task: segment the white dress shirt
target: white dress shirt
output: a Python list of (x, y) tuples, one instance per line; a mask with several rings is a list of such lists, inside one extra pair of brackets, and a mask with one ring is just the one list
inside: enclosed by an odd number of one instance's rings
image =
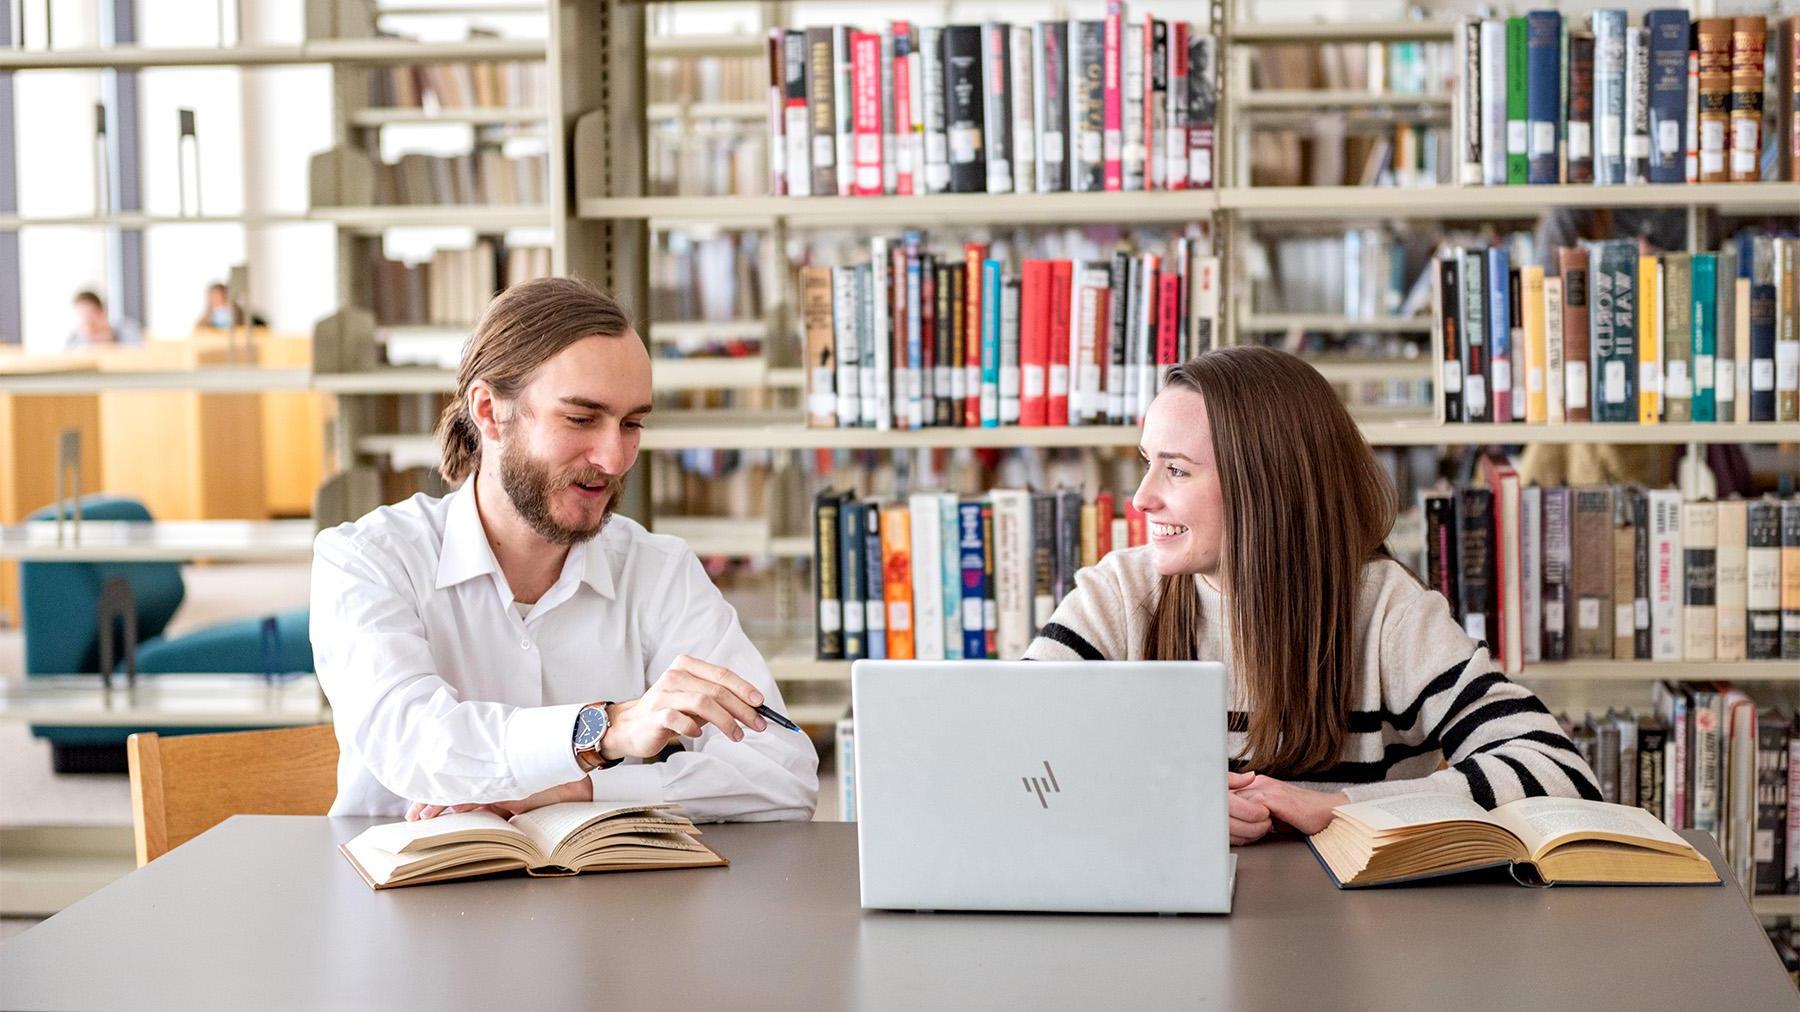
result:
[[(312, 576), (310, 628), (318, 676), (332, 706), (339, 748), (338, 794), (329, 814), (403, 816), (412, 801), (441, 805), (515, 800), (583, 776), (570, 745), (576, 714), (587, 703), (636, 699), (682, 654), (726, 667), (758, 687), (770, 707), (783, 709), (782, 696), (761, 656), (685, 541), (649, 532), (628, 517), (612, 516), (596, 539), (570, 547), (558, 581), (521, 617), (480, 522), (472, 480), (442, 500), (419, 495), (317, 535)], [(772, 723), (735, 743), (710, 724), (666, 762), (645, 764), (635, 759), (589, 775), (596, 800), (678, 802), (694, 820), (808, 820), (816, 806), (818, 757), (808, 737)]]

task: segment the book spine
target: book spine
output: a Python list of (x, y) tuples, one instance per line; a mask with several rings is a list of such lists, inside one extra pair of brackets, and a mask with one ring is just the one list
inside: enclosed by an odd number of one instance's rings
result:
[(1466, 633), (1473, 639), (1489, 646), (1491, 656), (1497, 646), (1490, 621), (1493, 604), (1494, 542), (1493, 495), (1487, 488), (1472, 487), (1458, 489), (1456, 508), (1459, 547), (1458, 566), (1458, 598), (1462, 606), (1462, 616)]
[(809, 426), (834, 427), (837, 421), (834, 334), (834, 268), (822, 266), (809, 266), (801, 268), (801, 294), (802, 320), (806, 343), (805, 383)]
[(1015, 26), (1010, 29), (1010, 45), (1008, 55), (1010, 78), (1011, 128), (1013, 159), (1014, 191), (1021, 193), (1035, 192), (1037, 188), (1036, 177), (1038, 169), (1036, 155), (1037, 149), (1033, 84), (1034, 71), (1032, 29), (1026, 26)]
[(1570, 75), (1568, 79), (1568, 139), (1564, 140), (1564, 148), (1568, 153), (1568, 182), (1593, 182), (1593, 46), (1593, 32), (1570, 32)]
[(784, 110), (783, 133), (785, 144), (785, 177), (789, 196), (810, 196), (812, 180), (810, 124), (807, 108), (807, 90), (808, 64), (805, 32), (789, 30), (784, 35)]
[(1205, 33), (1190, 32), (1188, 43), (1188, 132), (1186, 150), (1188, 188), (1209, 189), (1214, 186), (1213, 151), (1215, 127), (1217, 115), (1217, 90), (1215, 72), (1217, 57), (1215, 38)]
[(1144, 66), (1145, 82), (1143, 135), (1146, 146), (1146, 163), (1145, 186), (1146, 190), (1162, 190), (1166, 188), (1168, 158), (1167, 153), (1168, 23), (1153, 16), (1146, 16), (1144, 24)]
[(1665, 804), (1667, 789), (1666, 783), (1668, 732), (1666, 726), (1652, 718), (1639, 718), (1638, 727), (1637, 804), (1666, 824), (1673, 824), (1673, 814)]
[(858, 426), (861, 416), (860, 377), (860, 334), (858, 304), (859, 276), (868, 274), (867, 264), (854, 267), (832, 267), (833, 321), (835, 356), (837, 362), (835, 420), (838, 427)]
[(1542, 627), (1539, 654), (1544, 661), (1562, 661), (1569, 657), (1568, 617), (1570, 609), (1571, 559), (1570, 543), (1572, 498), (1570, 489), (1564, 485), (1542, 489)]
[(1591, 720), (1589, 726), (1595, 741), (1595, 760), (1593, 768), (1597, 776), (1602, 801), (1615, 804), (1621, 802), (1620, 763), (1620, 736), (1618, 728), (1611, 720), (1603, 718), (1599, 720)]
[(1661, 323), (1663, 380), (1661, 385), (1664, 421), (1683, 422), (1692, 420), (1694, 376), (1692, 328), (1692, 260), (1687, 253), (1667, 253), (1661, 259)]
[(999, 424), (1006, 426), (1019, 425), (1021, 409), (1020, 396), (1021, 358), (1020, 311), (1021, 292), (1019, 279), (1015, 277), (1003, 277), (1000, 292), (1000, 319)]
[(1515, 353), (1512, 337), (1511, 294), (1509, 254), (1504, 247), (1491, 247), (1485, 251), (1487, 273), (1484, 290), (1487, 298), (1486, 315), (1491, 355), (1491, 390), (1494, 421), (1500, 423), (1514, 422), (1513, 403), (1513, 357)]
[(1789, 785), (1789, 723), (1778, 715), (1771, 714), (1756, 722), (1754, 858), (1754, 893), (1759, 894), (1780, 894), (1786, 890), (1787, 810), (1790, 802)]
[(1626, 40), (1625, 13), (1621, 10), (1599, 10), (1592, 13), (1592, 28), (1594, 36), (1593, 102), (1594, 120), (1594, 183), (1601, 185), (1612, 185), (1625, 183), (1626, 73)]
[(1047, 349), (1047, 425), (1057, 426), (1071, 424), (1071, 346), (1070, 342), (1073, 277), (1073, 263), (1065, 260), (1051, 261), (1047, 310), (1048, 316)]
[(1560, 180), (1560, 152), (1558, 142), (1561, 55), (1563, 26), (1561, 14), (1551, 11), (1532, 11), (1525, 17), (1527, 40), (1527, 182), (1535, 184), (1555, 184)]
[(777, 196), (789, 195), (786, 177), (786, 84), (787, 78), (785, 29), (776, 28), (768, 30), (765, 51), (767, 65), (769, 125), (768, 166), (771, 194)]
[(1657, 583), (1658, 574), (1653, 567), (1652, 532), (1649, 496), (1642, 490), (1633, 489), (1631, 495), (1634, 541), (1633, 545), (1634, 621), (1632, 648), (1632, 658), (1640, 660), (1653, 659), (1652, 587)]
[[(1632, 659), (1636, 658), (1635, 641), (1636, 621), (1638, 610), (1636, 596), (1636, 535), (1640, 527), (1635, 518), (1635, 497), (1629, 488), (1620, 487), (1615, 490), (1613, 501), (1613, 549), (1612, 600), (1614, 606), (1612, 656), (1616, 659)], [(1647, 599), (1642, 610), (1646, 626), (1648, 621)]]
[[(1456, 83), (1454, 121), (1455, 150), (1457, 154), (1457, 182), (1463, 186), (1483, 184), (1481, 72), (1481, 21), (1472, 15), (1458, 18), (1455, 27), (1455, 54), (1459, 71)], [(1575, 142), (1571, 134), (1571, 151)]]
[(1787, 113), (1788, 137), (1787, 178), (1791, 181), (1800, 181), (1800, 13), (1788, 18), (1786, 32), (1788, 44), (1788, 54), (1786, 58), (1786, 76), (1788, 84)]
[(950, 25), (943, 29), (947, 149), (951, 193), (982, 193), (986, 188), (986, 158), (983, 141), (984, 101), (981, 27), (974, 25)]
[(1543, 624), (1543, 554), (1544, 544), (1542, 488), (1534, 485), (1517, 489), (1519, 516), (1517, 539), (1519, 586), (1517, 600), (1513, 604), (1518, 614), (1516, 629), (1519, 636), (1519, 655), (1523, 663), (1536, 663), (1542, 660)]
[(1544, 308), (1545, 378), (1546, 418), (1550, 424), (1561, 424), (1567, 421), (1566, 392), (1566, 361), (1564, 344), (1562, 279), (1558, 277), (1545, 277), (1544, 282), (1543, 304)]
[(1457, 540), (1455, 497), (1448, 491), (1424, 493), (1421, 498), (1425, 537), (1422, 568), (1426, 576), (1427, 587), (1444, 596), (1452, 615), (1460, 615), (1458, 588), (1458, 561), (1460, 546)]
[(1611, 240), (1598, 243), (1590, 265), (1590, 306), (1592, 367), (1595, 392), (1593, 403), (1595, 420), (1605, 422), (1627, 422), (1637, 420), (1636, 362), (1637, 328), (1636, 317), (1635, 240)]
[(1715, 605), (1716, 623), (1715, 657), (1722, 661), (1744, 660), (1747, 655), (1747, 503), (1739, 498), (1718, 502)]
[(985, 190), (989, 193), (1013, 193), (1010, 81), (1010, 27), (1004, 24), (990, 22), (981, 26), (983, 102), (984, 118), (983, 148), (985, 155)]
[(1781, 629), (1780, 658), (1784, 660), (1800, 660), (1800, 498), (1790, 498), (1781, 503), (1780, 512), (1782, 546), (1780, 556), (1781, 604)]
[(1056, 528), (1055, 533), (1055, 595), (1058, 602), (1073, 590), (1076, 572), (1079, 568), (1081, 493), (1071, 490), (1062, 490), (1055, 497)]
[(940, 553), (938, 557), (938, 575), (941, 599), (938, 620), (944, 640), (944, 659), (963, 660), (964, 640), (963, 636), (962, 583), (961, 573), (959, 499), (955, 493), (937, 493), (940, 503), (937, 515), (940, 526)]
[(1573, 613), (1571, 617), (1570, 652), (1577, 658), (1606, 658), (1614, 655), (1614, 512), (1611, 489), (1602, 486), (1571, 489), (1570, 579)]
[(935, 395), (940, 386), (938, 382), (935, 342), (926, 325), (927, 296), (924, 279), (924, 265), (913, 243), (909, 242), (893, 251), (895, 285), (898, 293), (894, 300), (896, 309), (902, 316), (895, 332), (904, 333), (908, 356), (906, 403), (908, 424), (912, 428), (923, 428), (935, 414)]
[(1684, 181), (1688, 183), (1699, 182), (1699, 79), (1698, 28), (1696, 23), (1689, 26), (1686, 59), (1686, 80), (1684, 138)]
[(1002, 310), (1002, 278), (1000, 261), (985, 258), (981, 263), (982, 318), (980, 322), (981, 344), (981, 376), (979, 390), (981, 426), (991, 428), (1000, 425), (1000, 397)]
[(881, 128), (880, 54), (880, 37), (872, 33), (856, 32), (852, 34), (853, 145), (854, 167), (853, 194), (860, 196), (873, 196), (882, 194), (883, 137)]
[(1128, 191), (1145, 191), (1145, 168), (1146, 150), (1144, 129), (1145, 79), (1144, 27), (1140, 22), (1124, 25), (1124, 37), (1121, 55), (1123, 63), (1121, 91), (1123, 108), (1122, 119), (1123, 140), (1121, 161), (1122, 173), (1122, 189)]
[(816, 615), (816, 657), (825, 660), (838, 660), (844, 658), (844, 645), (841, 591), (839, 580), (838, 513), (841, 501), (837, 493), (827, 490), (819, 494), (814, 503), (814, 591)]
[(1689, 751), (1691, 776), (1689, 798), (1690, 825), (1693, 829), (1712, 833), (1716, 840), (1719, 834), (1721, 779), (1721, 733), (1723, 729), (1720, 693), (1710, 689), (1695, 689), (1691, 708), (1692, 736)]
[(1732, 89), (1732, 18), (1701, 18), (1697, 23), (1698, 89), (1697, 100), (1699, 124), (1698, 149), (1698, 181), (1703, 182), (1723, 182), (1730, 178), (1727, 157)]
[(865, 555), (863, 521), (865, 514), (863, 505), (847, 495), (838, 501), (838, 572), (843, 632), (843, 656), (847, 661), (868, 657), (866, 631), (866, 584), (863, 566)]
[(985, 583), (985, 542), (981, 516), (982, 504), (977, 501), (960, 502), (957, 511), (960, 535), (961, 616), (962, 654), (965, 659), (981, 659), (987, 656), (984, 626), (984, 601), (988, 592)]
[(1078, 21), (1070, 23), (1072, 83), (1070, 89), (1070, 120), (1074, 134), (1071, 156), (1072, 189), (1078, 192), (1096, 192), (1104, 189), (1105, 58), (1104, 45), (1105, 24), (1101, 21)]
[(1775, 309), (1774, 356), (1776, 368), (1776, 416), (1778, 421), (1800, 421), (1800, 238), (1776, 238), (1772, 244), (1772, 262)]
[(863, 548), (864, 604), (867, 656), (872, 659), (887, 659), (886, 613), (887, 609), (881, 528), (881, 508), (878, 503), (869, 502), (861, 505), (863, 512)]
[(1483, 185), (1503, 185), (1507, 183), (1508, 137), (1508, 83), (1507, 64), (1508, 34), (1505, 20), (1489, 19), (1481, 23), (1479, 35), (1479, 55), (1481, 66), (1481, 146), (1483, 162)]
[(1465, 420), (1472, 422), (1485, 422), (1491, 419), (1487, 393), (1489, 365), (1484, 303), (1485, 259), (1481, 251), (1470, 251), (1462, 255), (1460, 312), (1463, 341), (1462, 356), (1464, 367), (1463, 395)]
[(993, 506), (990, 501), (984, 500), (979, 503), (983, 544), (983, 565), (984, 595), (982, 600), (984, 659), (997, 659), (998, 629), (998, 614), (995, 594), (996, 582), (996, 550)]
[(810, 117), (812, 193), (822, 195), (838, 193), (836, 162), (837, 149), (835, 100), (836, 90), (836, 61), (834, 57), (833, 29), (825, 26), (805, 29), (804, 36), (807, 51), (806, 88)]
[(1716, 313), (1717, 257), (1710, 253), (1696, 253), (1691, 257), (1690, 328), (1694, 380), (1691, 413), (1694, 422), (1713, 422), (1718, 420), (1716, 391), (1718, 378), (1717, 357), (1717, 318)]
[(892, 195), (897, 193), (899, 166), (900, 162), (898, 144), (900, 136), (895, 104), (896, 94), (895, 61), (895, 27), (903, 23), (889, 23), (876, 35), (878, 40), (877, 73), (882, 144), (882, 194)]
[(1123, 63), (1123, 0), (1107, 0), (1103, 28), (1102, 53), (1103, 84), (1102, 97), (1103, 163), (1103, 190), (1114, 192), (1123, 190), (1123, 125), (1124, 111), (1122, 87)]
[(1648, 181), (1650, 155), (1649, 68), (1649, 34), (1643, 27), (1631, 27), (1625, 31), (1625, 96), (1627, 104), (1625, 142), (1625, 182), (1634, 184)]
[(892, 87), (893, 129), (885, 134), (889, 140), (888, 159), (893, 163), (894, 185), (892, 192), (898, 195), (913, 195), (923, 187), (922, 167), (914, 157), (911, 125), (915, 117), (916, 107), (922, 98), (913, 89), (912, 59), (913, 37), (909, 22), (897, 21), (890, 25), (893, 49), (891, 73)]
[(1189, 79), (1188, 63), (1190, 26), (1186, 22), (1172, 21), (1169, 26), (1166, 73), (1168, 82), (1167, 95), (1165, 153), (1167, 162), (1165, 170), (1166, 187), (1171, 190), (1186, 190), (1188, 183), (1189, 89), (1180, 85)]
[(1528, 26), (1526, 17), (1510, 17), (1505, 20), (1506, 130), (1506, 183), (1523, 185), (1528, 179), (1528, 124), (1529, 58)]
[(1032, 605), (1031, 635), (1035, 637), (1050, 620), (1059, 598), (1056, 594), (1055, 571), (1056, 504), (1054, 496), (1048, 493), (1034, 493), (1030, 498), (1031, 601)]
[(1710, 502), (1687, 502), (1682, 505), (1681, 535), (1682, 569), (1682, 659), (1690, 661), (1711, 661), (1716, 654), (1718, 522), (1719, 513), (1717, 504)]
[(1046, 260), (1026, 260), (1022, 266), (1020, 319), (1021, 379), (1019, 423), (1024, 426), (1042, 427), (1048, 424), (1047, 372), (1049, 353), (1048, 317), (1051, 282), (1051, 262)]
[(1038, 170), (1036, 179), (1038, 192), (1057, 192), (1069, 189), (1068, 56), (1068, 21), (1038, 22), (1034, 27), (1036, 60), (1033, 65), (1038, 147), (1037, 158)]
[(951, 187), (947, 132), (946, 80), (943, 55), (944, 29), (934, 26), (922, 26), (919, 30), (921, 79), (924, 101), (923, 128), (923, 174), (925, 193), (932, 194), (948, 192)]
[(1525, 407), (1524, 420), (1528, 423), (1541, 424), (1548, 420), (1547, 376), (1548, 370), (1548, 354), (1545, 312), (1545, 270), (1539, 265), (1525, 265), (1518, 272), (1521, 295), (1520, 301), (1523, 319), (1523, 346)]
[(1749, 283), (1747, 305), (1750, 380), (1749, 405), (1751, 421), (1774, 421), (1778, 419), (1777, 376), (1777, 289), (1774, 269), (1775, 245), (1767, 235), (1747, 238), (1750, 249), (1747, 258)]
[(1591, 420), (1590, 324), (1589, 305), (1590, 284), (1589, 251), (1584, 247), (1562, 247), (1556, 252), (1563, 283), (1561, 287), (1564, 358), (1564, 398), (1566, 417), (1568, 422), (1586, 422)]
[(982, 264), (986, 257), (986, 246), (974, 243), (965, 243), (962, 275), (965, 288), (964, 301), (964, 324), (962, 330), (964, 336), (963, 381), (964, 396), (962, 418), (963, 427), (976, 428), (982, 425), (983, 329), (984, 325)]
[(1433, 342), (1439, 367), (1437, 385), (1440, 395), (1438, 409), (1440, 422), (1459, 422), (1463, 420), (1462, 386), (1463, 370), (1461, 355), (1462, 338), (1457, 309), (1460, 292), (1459, 270), (1462, 260), (1455, 253), (1433, 257), (1432, 266), (1435, 273), (1433, 289)]
[(915, 655), (910, 510), (905, 504), (883, 507), (880, 528), (883, 573), (882, 584), (886, 607), (887, 658), (892, 659), (913, 659)]
[(1685, 143), (1688, 84), (1687, 72), (1689, 35), (1689, 20), (1686, 10), (1659, 9), (1646, 12), (1645, 21), (1649, 44), (1648, 65), (1649, 104), (1649, 180), (1658, 183), (1682, 183), (1686, 181)]
[(913, 591), (913, 619), (915, 655), (920, 660), (942, 660), (947, 658), (945, 637), (943, 563), (944, 551), (940, 496), (935, 493), (915, 493), (908, 498), (911, 549), (910, 554)]
[(1732, 22), (1729, 165), (1731, 182), (1760, 180), (1761, 131), (1763, 114), (1764, 49), (1766, 34), (1766, 16), (1736, 16)]
[(992, 492), (994, 576), (993, 592), (997, 615), (996, 656), (1002, 659), (1016, 659), (1022, 656), (1032, 637), (1030, 578), (1030, 509), (1028, 496), (1020, 490), (1002, 489)]
[(1661, 291), (1662, 270), (1659, 259), (1653, 255), (1636, 257), (1637, 277), (1637, 293), (1636, 304), (1638, 380), (1637, 419), (1641, 424), (1660, 422), (1662, 411), (1663, 375), (1661, 364), (1663, 319)]

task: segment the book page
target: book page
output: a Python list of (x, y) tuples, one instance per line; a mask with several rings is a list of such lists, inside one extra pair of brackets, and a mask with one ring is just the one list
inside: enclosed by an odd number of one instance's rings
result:
[(1583, 837), (1594, 838), (1625, 837), (1660, 850), (1690, 851), (1692, 847), (1673, 830), (1640, 808), (1574, 798), (1538, 797), (1512, 802), (1495, 810), (1493, 815), (1524, 842), (1535, 859), (1562, 842)]
[(403, 821), (372, 827), (357, 837), (366, 845), (395, 854), (411, 853), (434, 847), (479, 840), (506, 841), (516, 846), (530, 843), (527, 837), (499, 816), (487, 811), (472, 811), (442, 815), (435, 818), (416, 821)]
[(1504, 826), (1492, 819), (1487, 811), (1470, 799), (1445, 794), (1419, 793), (1347, 804), (1338, 807), (1335, 812), (1375, 831), (1386, 831), (1453, 821), (1472, 821)]
[(547, 861), (564, 842), (589, 825), (620, 814), (660, 811), (671, 807), (664, 805), (610, 801), (569, 802), (550, 805), (520, 814), (511, 820), (512, 827), (526, 836)]

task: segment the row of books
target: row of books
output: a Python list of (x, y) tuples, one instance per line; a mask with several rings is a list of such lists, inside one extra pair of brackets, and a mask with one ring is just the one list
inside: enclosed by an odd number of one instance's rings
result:
[[(1625, 9), (1600, 9), (1589, 14), (1586, 30), (1571, 28), (1557, 11), (1538, 10), (1505, 19), (1465, 17), (1457, 23), (1455, 46), (1461, 73), (1456, 85), (1454, 121), (1459, 181), (1465, 185), (1592, 183), (1601, 185), (1762, 180), (1766, 16), (1691, 18), (1687, 9), (1647, 10), (1640, 25), (1629, 25)], [(1778, 112), (1783, 169), (1775, 178), (1800, 179), (1800, 119), (1793, 114), (1800, 91), (1800, 17), (1786, 18), (1776, 56), (1784, 89), (1766, 98)]]
[(763, 301), (760, 265), (767, 238), (757, 231), (699, 234), (671, 231), (653, 236), (650, 263), (651, 320), (659, 321), (712, 320), (755, 320), (761, 318)]
[(1479, 485), (1428, 491), (1421, 496), (1425, 532), (1421, 570), (1429, 586), (1443, 594), (1471, 637), (1489, 644), (1505, 671), (1516, 674), (1528, 663), (1586, 658), (1680, 661), (1800, 659), (1800, 498), (1685, 502), (1676, 490), (1597, 486), (1524, 486), (1510, 464), (1483, 457)]
[(547, 155), (539, 153), (509, 157), (498, 146), (484, 145), (474, 151), (456, 155), (404, 154), (395, 162), (376, 162), (376, 200), (380, 205), (484, 205), (493, 206), (538, 205), (546, 202)]
[(1121, 517), (1110, 492), (1085, 501), (1080, 491), (1035, 492), (998, 488), (976, 498), (936, 492), (913, 493), (904, 500), (863, 500), (828, 489), (814, 499), (814, 586), (818, 659), (1018, 659), (1074, 582), (1076, 569), (1096, 563), (1113, 549), (1146, 544), (1145, 519), (1126, 502)]
[(895, 20), (876, 33), (844, 25), (771, 31), (768, 46), (772, 193), (791, 196), (1169, 190), (1212, 187), (1217, 90), (1215, 40), (1198, 26), (1149, 17), (1129, 19), (1122, 0), (1108, 0), (1104, 19), (1016, 24), (995, 21), (937, 27)]
[(376, 255), (371, 262), (373, 312), (379, 325), (474, 325), (496, 292), (520, 282), (551, 275), (551, 250), (547, 247), (506, 245), (487, 239), (478, 239), (469, 249), (437, 249), (426, 262), (408, 263)]
[(933, 253), (919, 234), (911, 231), (897, 242), (881, 236), (870, 241), (870, 260), (850, 266), (801, 268), (801, 288), (808, 424), (816, 426), (895, 428), (1124, 424), (1140, 420), (1168, 368), (1213, 345), (1219, 310), (1218, 259), (1198, 252), (1194, 239), (1175, 238), (1164, 255), (1119, 247), (1108, 261), (1026, 259), (1015, 266), (982, 243), (965, 243), (960, 253)]
[(1663, 681), (1654, 685), (1650, 712), (1590, 714), (1575, 722), (1559, 715), (1564, 731), (1594, 772), (1604, 801), (1641, 807), (1673, 828), (1711, 832), (1743, 888), (1756, 894), (1800, 893), (1800, 806), (1790, 805), (1789, 799), (1800, 799), (1800, 736), (1792, 711), (1760, 707), (1747, 693), (1727, 683)]
[(546, 64), (541, 61), (489, 61), (440, 64), (401, 64), (370, 69), (370, 106), (378, 108), (427, 109), (438, 112), (474, 109), (537, 109), (546, 107)]
[(1409, 305), (1409, 278), (1416, 277), (1417, 267), (1408, 275), (1406, 242), (1389, 229), (1371, 226), (1345, 229), (1341, 234), (1283, 236), (1245, 239), (1254, 244), (1253, 259), (1270, 262), (1272, 285), (1257, 287), (1258, 311), (1329, 314), (1361, 320), (1389, 319), (1422, 311), (1424, 305)]
[(1506, 247), (1451, 249), (1433, 261), (1434, 340), (1442, 360), (1440, 421), (1497, 422), (1744, 422), (1800, 420), (1800, 240), (1745, 233), (1716, 253), (1641, 253), (1637, 239), (1608, 240), (1557, 249), (1552, 264), (1513, 264)]

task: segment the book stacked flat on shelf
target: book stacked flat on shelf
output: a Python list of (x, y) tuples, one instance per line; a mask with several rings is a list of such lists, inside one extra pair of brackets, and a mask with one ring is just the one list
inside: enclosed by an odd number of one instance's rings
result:
[(1522, 486), (1512, 466), (1483, 458), (1479, 485), (1429, 491), (1421, 495), (1425, 532), (1421, 572), (1431, 587), (1443, 594), (1471, 637), (1488, 644), (1506, 672), (1516, 674), (1528, 663), (1605, 658), (1668, 661), (1800, 660), (1800, 498), (1682, 502), (1679, 492), (1619, 486)]
[[(1772, 179), (1800, 180), (1800, 133), (1795, 96), (1800, 95), (1800, 14), (1776, 20), (1774, 37), (1766, 15), (1690, 18), (1687, 9), (1650, 9), (1635, 26), (1624, 9), (1599, 9), (1578, 20), (1547, 9), (1503, 19), (1462, 18), (1456, 25), (1457, 66), (1462, 69), (1454, 111), (1458, 181), (1465, 185), (1584, 183), (1599, 184), (1750, 182)], [(1765, 174), (1762, 157), (1765, 97), (1776, 116), (1779, 157), (1775, 173)], [(1765, 96), (1765, 47), (1773, 38), (1778, 92)]]
[(374, 890), (520, 871), (535, 877), (569, 876), (587, 872), (646, 870), (724, 866), (729, 862), (699, 840), (700, 831), (672, 805), (597, 801), (553, 804), (506, 819), (489, 811), (452, 813), (425, 820), (399, 822), (371, 827), (338, 849)]
[(916, 232), (898, 241), (872, 239), (870, 261), (852, 266), (802, 268), (801, 281), (808, 423), (817, 426), (893, 428), (1122, 424), (1140, 419), (1169, 367), (1213, 345), (1219, 310), (1218, 259), (1195, 251), (1193, 240), (1176, 238), (1165, 255), (1120, 248), (1106, 261), (1027, 259), (1017, 265), (980, 243), (965, 243), (960, 253), (934, 253)]
[(403, 154), (396, 163), (376, 163), (376, 201), (383, 205), (487, 205), (491, 206), (540, 205), (546, 201), (547, 156), (540, 154), (506, 157), (498, 146), (482, 145), (477, 151), (456, 155)]
[(1800, 810), (1789, 803), (1800, 796), (1800, 785), (1789, 779), (1800, 772), (1800, 736), (1791, 707), (1760, 707), (1749, 694), (1727, 682), (1656, 682), (1650, 708), (1642, 713), (1608, 711), (1573, 721), (1564, 715), (1558, 718), (1566, 734), (1598, 778), (1602, 800), (1638, 806), (1673, 829), (1697, 829), (1714, 835), (1739, 881), (1749, 891), (1766, 895), (1800, 891)]
[(1800, 420), (1800, 240), (1746, 231), (1714, 253), (1644, 253), (1633, 239), (1607, 240), (1560, 248), (1542, 264), (1512, 263), (1506, 247), (1455, 247), (1433, 260), (1434, 346), (1441, 366), (1439, 420), (1473, 422), (1751, 422)]
[(1331, 823), (1307, 841), (1339, 889), (1387, 885), (1505, 866), (1522, 885), (1586, 884), (1637, 885), (1717, 884), (1721, 880), (1709, 861), (1684, 839), (1641, 809), (1580, 799), (1529, 797), (1487, 811), (1466, 798), (1439, 794), (1412, 794), (1339, 806)]
[(1217, 81), (1216, 40), (1194, 24), (1128, 15), (1121, 0), (1109, 0), (1103, 19), (1015, 24), (996, 21), (938, 26), (893, 20), (876, 33), (845, 25), (770, 31), (768, 47), (771, 179), (775, 195), (822, 196), (1175, 190), (1213, 187)]

